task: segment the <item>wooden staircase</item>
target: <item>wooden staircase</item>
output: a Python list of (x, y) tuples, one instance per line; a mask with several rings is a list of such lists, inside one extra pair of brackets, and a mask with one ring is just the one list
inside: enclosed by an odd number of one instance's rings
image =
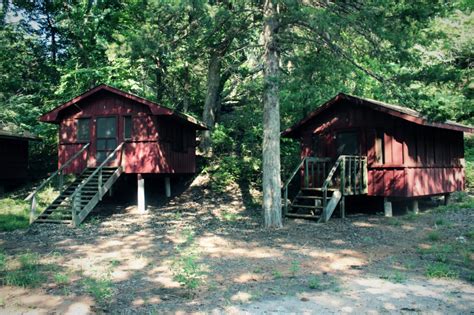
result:
[[(109, 154), (103, 162), (97, 168), (87, 168), (69, 185), (63, 190), (64, 183), (63, 174), (66, 167), (70, 165), (72, 161), (77, 159), (88, 148), (89, 144), (86, 145), (70, 159), (57, 171), (47, 179), (33, 192), (25, 199), (31, 201), (30, 214), (30, 224), (35, 223), (63, 223), (78, 226), (102, 199), (105, 194), (111, 189), (113, 185), (123, 173), (123, 169), (120, 162), (117, 166), (107, 166), (122, 149), (125, 143), (121, 143), (113, 152)], [(57, 178), (59, 194), (52, 203), (47, 206), (44, 210), (38, 213), (37, 204), (37, 197), (40, 190), (52, 183)], [(120, 154), (120, 161), (123, 155)], [(88, 157), (87, 153), (86, 162)]]
[[(85, 218), (90, 211), (94, 208), (108, 190), (103, 188), (101, 196), (98, 186), (100, 173), (98, 172), (91, 176), (97, 168), (86, 168), (82, 174), (57, 197), (36, 219), (33, 223), (60, 223), (73, 224), (73, 204), (71, 201), (71, 197), (79, 186), (84, 183), (85, 183), (81, 190), (81, 198), (77, 206), (76, 212), (82, 213), (87, 208), (91, 209), (82, 215)], [(121, 170), (117, 167), (104, 167), (102, 171), (102, 179), (105, 183), (111, 180), (115, 182), (121, 174)]]
[[(341, 212), (341, 217), (345, 217), (345, 196), (352, 195), (367, 194), (367, 157), (341, 155), (330, 168), (331, 160), (327, 158), (323, 158), (307, 157), (302, 160), (285, 184), (284, 189), (283, 212), (286, 217), (293, 218), (299, 218), (316, 220), (319, 222), (328, 222), (338, 205)], [(301, 186), (299, 191), (290, 203), (288, 193), (290, 184), (298, 172), (303, 172), (303, 178)]]

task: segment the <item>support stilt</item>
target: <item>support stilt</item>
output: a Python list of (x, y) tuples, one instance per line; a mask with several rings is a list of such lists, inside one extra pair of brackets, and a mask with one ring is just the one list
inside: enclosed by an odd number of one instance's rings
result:
[(141, 174), (138, 174), (137, 177), (137, 195), (138, 211), (141, 212), (145, 212), (146, 207), (145, 204), (145, 182)]
[(345, 219), (345, 198), (343, 195), (340, 201), (340, 214), (341, 218)]
[(171, 197), (171, 192), (170, 177), (166, 176), (168, 177), (165, 177), (165, 188), (166, 196), (167, 198)]
[(411, 200), (410, 203), (410, 211), (414, 213), (415, 214), (419, 214), (419, 209), (418, 200)]
[(451, 195), (452, 194), (448, 193), (444, 195), (444, 204), (445, 206), (449, 205)]
[(384, 198), (384, 213), (385, 217), (392, 217), (392, 203), (387, 199), (389, 198)]

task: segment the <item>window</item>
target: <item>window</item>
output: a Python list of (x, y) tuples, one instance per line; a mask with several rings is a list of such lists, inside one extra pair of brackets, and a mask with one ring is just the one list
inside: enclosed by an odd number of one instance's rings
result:
[(130, 116), (124, 116), (124, 121), (123, 138), (126, 139), (131, 139), (132, 135), (132, 117)]
[(380, 130), (376, 130), (375, 139), (375, 162), (378, 164), (383, 164), (385, 163), (384, 154), (385, 156), (384, 147), (384, 132)]
[(82, 119), (78, 119), (77, 122), (77, 141), (89, 141), (90, 139), (90, 119), (88, 118), (84, 118)]
[(336, 137), (337, 149), (337, 154), (340, 155), (359, 155), (359, 148), (358, 133), (356, 132), (339, 132)]

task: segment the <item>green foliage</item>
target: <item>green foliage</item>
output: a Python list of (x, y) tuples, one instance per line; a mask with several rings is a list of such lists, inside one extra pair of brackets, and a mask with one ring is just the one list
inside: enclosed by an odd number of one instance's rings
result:
[(438, 241), (441, 239), (441, 235), (439, 231), (432, 231), (427, 234), (427, 238), (428, 240), (433, 242)]
[(5, 197), (7, 198), (0, 198), (0, 231), (11, 231), (28, 227), (29, 223), (29, 207), (28, 203), (23, 201), (18, 198), (12, 199), (14, 198)]
[(316, 276), (311, 276), (308, 282), (308, 286), (310, 289), (317, 290), (321, 290), (323, 287), (321, 283), (321, 282), (320, 278)]
[(173, 279), (176, 281), (190, 293), (199, 288), (202, 284), (204, 275), (203, 266), (199, 261), (199, 254), (194, 242), (194, 232), (191, 230), (185, 229), (182, 234), (185, 238), (185, 242), (180, 246), (176, 247), (177, 254), (171, 265), (171, 269), (173, 273)]
[(110, 299), (114, 296), (114, 292), (113, 283), (109, 277), (105, 277), (97, 279), (91, 278), (87, 278), (83, 280), (83, 284), (86, 291), (93, 296), (96, 301), (100, 304), (105, 304), (110, 301)]
[(59, 285), (65, 285), (70, 283), (70, 279), (69, 275), (62, 273), (58, 273), (53, 276), (54, 278), (54, 282)]
[(298, 261), (292, 261), (290, 268), (290, 270), (292, 277), (295, 277), (300, 270), (301, 269), (300, 264), (300, 262)]
[(457, 278), (459, 277), (459, 273), (455, 270), (453, 270), (451, 266), (447, 264), (440, 262), (436, 262), (438, 263), (429, 264), (426, 269), (425, 274), (427, 277), (434, 278)]
[(403, 283), (407, 280), (406, 275), (398, 271), (394, 271), (394, 272), (386, 274), (380, 277), (382, 279), (384, 279), (394, 283)]
[(43, 283), (47, 281), (47, 276), (42, 272), (41, 267), (39, 263), (39, 255), (34, 253), (26, 253), (18, 257), (17, 267), (7, 270), (4, 278), (4, 282), (6, 285), (26, 287), (37, 287)]

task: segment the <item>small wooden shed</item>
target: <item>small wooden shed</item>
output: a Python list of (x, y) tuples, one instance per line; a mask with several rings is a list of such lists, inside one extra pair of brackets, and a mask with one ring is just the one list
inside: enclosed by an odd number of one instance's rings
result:
[(0, 192), (3, 192), (5, 186), (7, 185), (20, 183), (26, 180), (28, 176), (29, 156), (29, 141), (39, 141), (40, 139), (31, 133), (14, 131), (0, 125)]
[[(314, 168), (314, 164), (329, 163), (327, 173), (338, 158), (345, 157), (346, 162), (341, 167), (355, 174), (346, 174), (344, 184), (361, 184), (360, 191), (354, 188), (352, 192), (346, 187), (346, 195), (359, 195), (384, 197), (387, 212), (391, 206), (390, 201), (399, 198), (411, 198), (417, 208), (416, 198), (425, 196), (444, 195), (464, 189), (464, 132), (472, 133), (474, 128), (449, 121), (445, 122), (432, 122), (415, 110), (381, 102), (340, 93), (316, 109), (299, 122), (282, 133), (283, 137), (298, 139), (301, 145), (301, 158), (315, 158), (305, 162)], [(323, 184), (327, 174), (320, 171), (317, 176), (304, 175), (305, 170), (301, 170), (307, 181), (301, 185), (316, 187)]]
[[(61, 177), (65, 174), (81, 174), (76, 182), (65, 190), (62, 197), (56, 204), (60, 204), (80, 198), (82, 202), (72, 214), (74, 223), (79, 224), (109, 189), (121, 174), (136, 174), (138, 182), (138, 206), (140, 210), (145, 210), (144, 181), (144, 174), (162, 175), (165, 181), (166, 195), (170, 196), (170, 175), (191, 174), (196, 171), (196, 130), (207, 130), (207, 127), (192, 117), (137, 96), (106, 85), (100, 85), (61, 105), (40, 117), (40, 121), (59, 125), (58, 136), (58, 172), (52, 175)], [(50, 209), (38, 219), (48, 221), (47, 216), (57, 210), (53, 204)], [(70, 212), (73, 203), (65, 206)]]

